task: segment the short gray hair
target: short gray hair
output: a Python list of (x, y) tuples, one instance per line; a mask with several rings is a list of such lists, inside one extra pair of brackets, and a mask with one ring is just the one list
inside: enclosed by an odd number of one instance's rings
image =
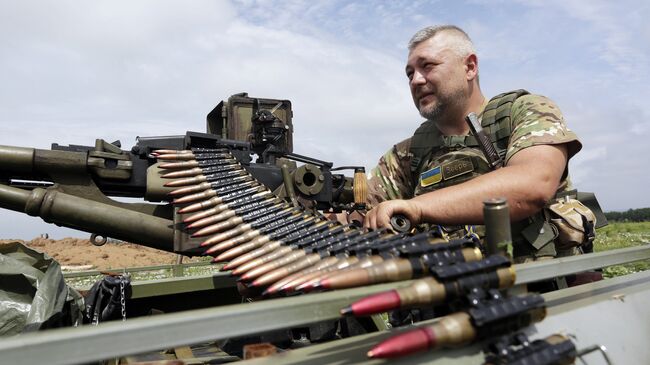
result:
[(408, 50), (411, 51), (421, 43), (433, 37), (439, 33), (447, 32), (454, 35), (456, 39), (452, 46), (453, 50), (461, 57), (464, 57), (476, 52), (473, 43), (467, 33), (460, 28), (454, 25), (439, 25), (435, 26), (429, 26), (422, 29), (415, 33), (408, 43)]

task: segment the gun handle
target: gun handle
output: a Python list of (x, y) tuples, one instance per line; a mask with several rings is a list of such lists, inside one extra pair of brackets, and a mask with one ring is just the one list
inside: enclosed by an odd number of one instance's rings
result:
[(355, 204), (367, 204), (368, 189), (367, 180), (365, 170), (357, 169), (354, 174), (353, 186), (353, 190), (354, 200)]

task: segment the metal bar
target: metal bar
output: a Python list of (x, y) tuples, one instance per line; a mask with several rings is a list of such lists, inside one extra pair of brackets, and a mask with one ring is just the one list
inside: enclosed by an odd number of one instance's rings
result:
[(184, 293), (197, 291), (221, 289), (230, 287), (234, 288), (236, 285), (236, 279), (227, 273), (217, 273), (213, 275), (193, 277), (175, 277), (151, 281), (132, 282), (132, 293), (130, 298), (133, 299), (157, 296)]
[(517, 274), (517, 279), (516, 284), (522, 284), (554, 278), (560, 276), (592, 270), (604, 267), (650, 259), (650, 244), (646, 245), (589, 254), (558, 258), (557, 259), (534, 262), (525, 264), (515, 265), (515, 270)]
[(64, 278), (75, 278), (82, 277), (99, 275), (103, 275), (103, 273), (108, 271), (113, 272), (126, 272), (130, 273), (163, 270), (168, 270), (173, 269), (178, 266), (180, 266), (184, 269), (195, 267), (210, 266), (212, 262), (206, 261), (201, 262), (189, 263), (179, 265), (175, 264), (171, 264), (151, 266), (138, 267), (124, 268), (119, 268), (103, 270), (90, 270), (84, 271), (64, 272), (63, 274)]
[[(128, 320), (124, 322), (108, 322), (95, 327), (88, 326), (50, 330), (3, 340), (0, 344), (0, 358), (14, 364), (46, 362), (52, 364), (82, 363), (165, 348), (239, 336), (340, 318), (339, 309), (360, 298), (370, 294), (405, 285), (406, 281), (337, 291), (250, 303), (243, 305), (232, 305)], [(650, 248), (646, 246), (635, 250), (628, 249), (596, 254), (584, 255), (573, 260), (574, 269), (567, 267), (567, 259), (552, 260), (542, 265), (536, 264), (518, 265), (519, 283), (537, 280), (529, 271), (546, 278), (587, 270), (595, 265), (581, 262), (595, 260), (604, 266), (645, 259), (650, 252)], [(218, 275), (197, 278), (167, 279), (148, 284), (142, 283), (141, 295), (160, 295), (166, 286), (171, 291), (181, 290), (183, 285), (201, 283), (207, 288), (219, 286), (223, 278)], [(639, 284), (624, 277), (605, 281), (598, 285), (608, 288), (610, 284), (624, 281), (623, 286)], [(173, 283), (185, 281), (182, 285)], [(598, 286), (588, 285), (593, 288)]]
[[(547, 319), (537, 324), (526, 332), (532, 337), (543, 337), (555, 332), (560, 332), (577, 330), (581, 326), (586, 327), (587, 322), (599, 322), (594, 317), (592, 321), (576, 319), (576, 312), (568, 313), (577, 308), (584, 309), (591, 305), (595, 307), (610, 302), (612, 297), (637, 295), (637, 300), (650, 295), (650, 271), (633, 274), (544, 294), (549, 309)], [(315, 364), (386, 364), (385, 360), (371, 360), (366, 357), (366, 352), (379, 342), (401, 331), (413, 329), (413, 325), (405, 328), (353, 337), (290, 351), (279, 355), (242, 362), (242, 365)], [(390, 360), (391, 364), (475, 365), (484, 363), (485, 359), (480, 343), (460, 348), (425, 352)], [(586, 345), (593, 345), (592, 339), (585, 339), (586, 333), (573, 340), (580, 348)], [(632, 342), (645, 344), (646, 338), (642, 336), (627, 342), (621, 340), (623, 349), (629, 348)], [(612, 336), (605, 336), (596, 336), (596, 341), (612, 340)], [(417, 326), (431, 324), (436, 319), (422, 322)], [(637, 357), (637, 362), (619, 362), (622, 363), (637, 363), (641, 359)], [(630, 305), (629, 310), (634, 310), (635, 305)], [(591, 313), (585, 317), (596, 316)], [(597, 312), (597, 307), (591, 312)]]

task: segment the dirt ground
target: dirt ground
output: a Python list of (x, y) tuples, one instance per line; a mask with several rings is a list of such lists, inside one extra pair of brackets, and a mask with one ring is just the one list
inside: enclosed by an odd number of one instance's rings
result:
[[(174, 264), (178, 255), (146, 247), (128, 243), (107, 243), (100, 247), (92, 245), (87, 239), (67, 238), (59, 240), (36, 238), (30, 241), (0, 239), (0, 244), (18, 241), (33, 249), (47, 254), (57, 260), (64, 269), (73, 270), (88, 270), (95, 269), (99, 270), (167, 264)], [(184, 258), (183, 263), (197, 260), (197, 258), (192, 259)]]

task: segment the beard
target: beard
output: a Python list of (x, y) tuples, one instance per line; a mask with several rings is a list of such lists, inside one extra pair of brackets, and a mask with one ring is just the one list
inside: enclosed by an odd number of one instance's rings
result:
[(462, 88), (457, 88), (449, 92), (436, 94), (436, 100), (434, 103), (418, 108), (421, 116), (426, 119), (434, 121), (443, 117), (451, 110), (463, 105), (465, 102), (466, 97), (465, 92)]

